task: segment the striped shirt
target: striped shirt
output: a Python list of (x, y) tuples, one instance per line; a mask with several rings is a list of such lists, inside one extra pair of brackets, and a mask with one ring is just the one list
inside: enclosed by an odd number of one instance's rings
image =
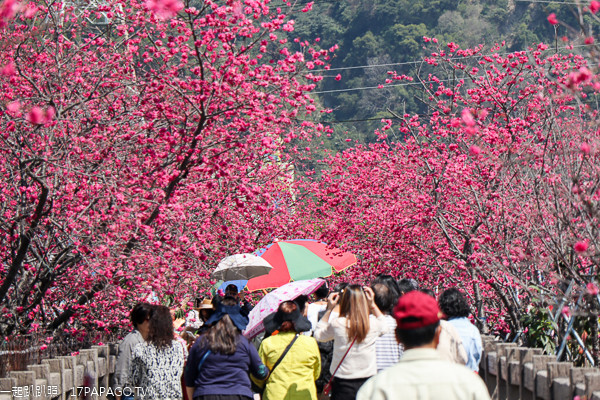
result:
[(395, 331), (397, 324), (395, 319), (389, 315), (385, 315), (384, 318), (389, 330), (387, 333), (377, 338), (376, 343), (377, 372), (396, 364), (402, 356), (403, 352), (403, 345), (398, 343), (395, 335)]

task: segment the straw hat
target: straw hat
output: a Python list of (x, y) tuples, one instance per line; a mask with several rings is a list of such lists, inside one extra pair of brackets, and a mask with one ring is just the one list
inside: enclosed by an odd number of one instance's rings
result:
[(196, 307), (195, 310), (199, 311), (203, 309), (208, 309), (213, 310), (214, 308), (211, 300), (207, 298), (204, 298), (197, 309)]

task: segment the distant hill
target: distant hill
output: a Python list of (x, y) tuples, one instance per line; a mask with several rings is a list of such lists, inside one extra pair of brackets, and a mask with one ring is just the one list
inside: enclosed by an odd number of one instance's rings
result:
[[(383, 89), (368, 89), (384, 83), (389, 70), (394, 70), (411, 76), (420, 65), (419, 61), (425, 54), (423, 36), (434, 37), (441, 43), (456, 42), (462, 49), (482, 44), (487, 48), (504, 41), (506, 51), (523, 50), (538, 42), (555, 43), (556, 37), (567, 34), (565, 27), (557, 27), (557, 36), (554, 27), (547, 22), (548, 13), (554, 12), (563, 21), (578, 26), (573, 6), (534, 0), (469, 0), (465, 1), (437, 0), (315, 0), (312, 11), (305, 13), (299, 11), (309, 2), (303, 0), (295, 7), (299, 10), (292, 15), (295, 20), (295, 32), (291, 35), (313, 42), (317, 37), (322, 48), (339, 45), (331, 64), (332, 70), (325, 73), (325, 78), (317, 90), (322, 105), (334, 109), (332, 113), (322, 116), (323, 120), (330, 121), (336, 133), (324, 146), (335, 150), (346, 146), (346, 137), (366, 143), (375, 140), (373, 130), (380, 125), (381, 118), (391, 118), (388, 108), (398, 113), (427, 112), (414, 91), (416, 86), (403, 86)], [(333, 79), (337, 74), (341, 75), (342, 80)]]

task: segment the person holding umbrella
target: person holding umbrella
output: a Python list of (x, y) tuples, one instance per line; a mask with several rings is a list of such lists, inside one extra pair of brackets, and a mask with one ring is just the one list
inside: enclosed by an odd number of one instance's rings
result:
[[(387, 333), (389, 329), (383, 314), (374, 302), (374, 294), (371, 288), (353, 284), (348, 286), (339, 293), (332, 293), (328, 299), (327, 310), (315, 329), (314, 336), (318, 341), (327, 341), (334, 340), (333, 356), (330, 369), (332, 377), (326, 386), (325, 393), (331, 388), (331, 400), (353, 400), (361, 386), (365, 381), (377, 373), (376, 352), (376, 339), (383, 334)], [(330, 320), (331, 312), (339, 302), (339, 318)]]
[(315, 338), (299, 334), (311, 328), (311, 323), (301, 314), (298, 304), (293, 301), (283, 301), (274, 316), (264, 321), (266, 330), (274, 334), (264, 339), (259, 350), (259, 354), (263, 362), (271, 371), (267, 380), (262, 382), (255, 381), (259, 387), (265, 386), (262, 400), (280, 400), (284, 399), (313, 400), (317, 399), (315, 380), (319, 377), (321, 369), (320, 353)]

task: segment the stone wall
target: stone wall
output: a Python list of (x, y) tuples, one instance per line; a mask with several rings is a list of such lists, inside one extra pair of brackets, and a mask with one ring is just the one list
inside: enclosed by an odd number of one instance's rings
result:
[[(40, 364), (28, 366), (26, 371), (11, 371), (7, 378), (0, 378), (0, 400), (27, 400), (58, 399), (62, 400), (87, 398), (105, 400), (108, 394), (110, 374), (114, 373), (117, 345), (104, 345), (102, 346), (94, 346), (90, 349), (81, 349), (77, 355), (57, 357), (52, 359), (45, 359)], [(87, 391), (84, 387), (88, 387)]]
[[(483, 336), (484, 350), (480, 366), (480, 374), (494, 400), (538, 400), (571, 400), (576, 396), (588, 400), (600, 400), (600, 368), (578, 368), (567, 362), (557, 362), (555, 356), (543, 355), (541, 349), (519, 347), (515, 344), (496, 341), (493, 337)], [(62, 400), (84, 398), (84, 386), (93, 389), (86, 398), (103, 400), (107, 398), (110, 376), (114, 372), (117, 346), (112, 345), (94, 346), (90, 349), (80, 350), (76, 356), (66, 356), (43, 360), (41, 364), (29, 366), (26, 371), (11, 371), (8, 378), (0, 378), (0, 400), (45, 400), (58, 399)]]
[(491, 337), (483, 336), (484, 352), (480, 366), (480, 375), (484, 380), (494, 400), (506, 399), (511, 400), (521, 399), (526, 400), (573, 400), (574, 396), (579, 396), (583, 400), (600, 400), (600, 368), (578, 368), (567, 362), (556, 362), (556, 356), (543, 355), (541, 349), (519, 347), (515, 344), (496, 341)]

